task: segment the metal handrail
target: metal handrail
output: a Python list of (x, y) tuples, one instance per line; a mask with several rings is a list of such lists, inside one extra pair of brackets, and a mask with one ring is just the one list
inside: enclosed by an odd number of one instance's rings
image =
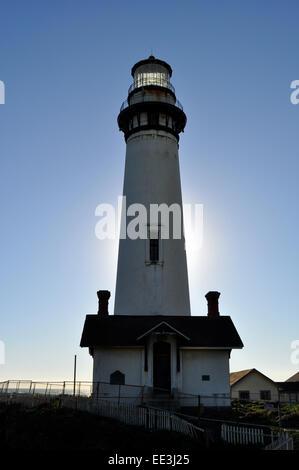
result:
[[(127, 101), (129, 100), (127, 99), (123, 101), (123, 102), (120, 109), (120, 112), (129, 107), (130, 105), (131, 104)], [(176, 99), (175, 103), (172, 103), (165, 101), (165, 103), (172, 104), (177, 107), (183, 111), (183, 107), (179, 100)], [(151, 99), (146, 99), (149, 97), (145, 95), (138, 101), (138, 103), (140, 102), (155, 102), (155, 101)], [(163, 103), (163, 101), (160, 102)], [(136, 104), (138, 104), (137, 103), (133, 103)]]
[[(120, 394), (124, 396), (139, 397), (145, 392), (145, 385), (125, 384), (111, 384), (110, 382), (100, 381), (75, 381), (45, 381), (19, 380), (7, 380), (0, 382), (0, 395), (11, 394), (22, 394), (63, 395), (74, 394), (78, 396), (90, 396), (95, 391), (100, 388), (105, 392), (108, 390), (116, 390), (117, 394)], [(177, 392), (176, 398), (198, 400), (198, 395), (196, 395), (184, 392)], [(230, 394), (224, 393), (217, 393), (219, 394), (205, 395), (201, 395), (202, 398), (209, 398), (213, 399), (217, 398), (226, 399), (230, 398)], [(170, 391), (162, 388), (150, 387), (151, 391), (162, 392), (166, 392), (171, 395)], [(132, 394), (128, 395), (128, 391), (134, 391)], [(161, 398), (157, 397), (158, 401)]]

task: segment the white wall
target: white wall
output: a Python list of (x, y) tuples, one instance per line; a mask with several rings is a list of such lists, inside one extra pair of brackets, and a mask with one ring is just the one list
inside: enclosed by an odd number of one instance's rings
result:
[[(229, 351), (225, 350), (192, 350), (182, 349), (182, 391), (186, 393), (197, 395), (201, 395), (201, 402), (207, 406), (227, 406), (231, 403), (229, 399), (216, 398), (214, 394), (224, 394), (228, 397), (230, 393), (229, 364)], [(210, 381), (202, 381), (202, 375), (210, 375)]]
[[(147, 264), (147, 240), (141, 239), (132, 240), (128, 238), (120, 240), (119, 249), (114, 313), (126, 315), (190, 315), (190, 308), (187, 267), (184, 236), (180, 239), (162, 240), (162, 259), (160, 264)], [(182, 207), (182, 202), (178, 150), (178, 144), (176, 138), (169, 133), (163, 131), (151, 130), (137, 133), (128, 138), (127, 146), (123, 194), (127, 199), (127, 206), (136, 203), (143, 204), (147, 209), (149, 215), (150, 204), (160, 204), (164, 203), (169, 206), (174, 203)], [(127, 222), (132, 219), (128, 218)]]
[(110, 374), (118, 370), (124, 374), (125, 374), (125, 383), (127, 384), (142, 385), (141, 381), (142, 377), (142, 348), (95, 348), (94, 353), (94, 358), (93, 381), (96, 382), (110, 382)]
[[(93, 377), (93, 382), (110, 382), (110, 374), (117, 370), (125, 374), (125, 383), (129, 385), (144, 385), (148, 387), (153, 387), (153, 343), (157, 340), (153, 334), (149, 339), (148, 344), (148, 371), (144, 371), (144, 348), (95, 348), (93, 356), (94, 360)], [(181, 389), (180, 375), (176, 371), (176, 342), (174, 336), (167, 336), (165, 340), (171, 344), (171, 380), (172, 388)]]
[[(224, 350), (196, 350), (182, 349), (180, 353), (181, 361), (180, 371), (177, 372), (176, 363), (176, 340), (174, 336), (169, 336), (165, 338), (171, 345), (171, 390), (194, 395), (201, 395), (201, 402), (207, 406), (229, 406), (230, 387), (229, 380), (229, 352)], [(144, 385), (150, 388), (153, 386), (153, 344), (156, 340), (155, 334), (149, 338), (148, 349), (148, 371), (144, 371), (144, 353), (143, 348), (94, 348), (94, 365), (93, 378), (94, 382), (110, 382), (110, 374), (118, 370), (125, 375), (125, 385)], [(101, 392), (108, 396), (117, 395), (119, 386), (101, 386)], [(130, 387), (122, 388), (122, 393), (129, 396), (141, 394), (141, 390)], [(202, 375), (210, 375), (210, 381), (202, 381)], [(198, 402), (194, 399), (190, 398), (193, 406)], [(225, 397), (219, 396), (224, 393)]]

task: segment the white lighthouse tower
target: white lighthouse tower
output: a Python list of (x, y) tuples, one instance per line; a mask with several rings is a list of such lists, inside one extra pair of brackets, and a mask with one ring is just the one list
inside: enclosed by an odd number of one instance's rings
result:
[[(132, 69), (133, 83), (129, 89), (127, 100), (123, 103), (118, 119), (119, 128), (124, 132), (126, 143), (126, 159), (123, 194), (126, 201), (122, 210), (123, 230), (127, 227), (135, 214), (134, 207), (140, 219), (139, 238), (132, 239), (129, 233), (125, 233), (125, 238), (120, 238), (115, 301), (115, 315), (190, 315), (190, 308), (185, 243), (183, 231), (182, 201), (178, 149), (179, 133), (183, 131), (186, 123), (186, 117), (181, 105), (176, 98), (174, 87), (170, 83), (172, 69), (167, 63), (151, 56), (134, 65)], [(155, 205), (159, 216), (154, 220), (150, 220), (151, 206), (153, 211)], [(140, 214), (136, 205), (141, 205), (146, 209), (147, 219), (143, 210)], [(131, 206), (133, 211), (128, 216), (127, 209)], [(163, 210), (166, 217), (162, 216)]]
[(110, 292), (106, 290), (98, 291), (99, 306), (97, 314), (87, 315), (81, 339), (81, 347), (88, 347), (94, 362), (93, 373), (94, 393), (107, 399), (129, 399), (144, 403), (161, 394), (181, 406), (184, 402), (184, 394), (193, 395), (196, 405), (200, 394), (202, 404), (208, 407), (226, 407), (230, 405), (230, 390), (229, 361), (231, 350), (244, 347), (230, 317), (220, 315), (218, 306), (219, 292), (213, 290), (207, 294), (208, 314), (204, 316), (191, 316), (190, 308), (186, 256), (183, 230), (182, 201), (178, 152), (179, 134), (185, 129), (186, 117), (170, 82), (172, 70), (168, 63), (151, 56), (133, 65), (132, 69), (133, 83), (130, 87), (127, 100), (123, 103), (118, 118), (119, 129), (123, 131), (126, 143), (126, 160), (123, 192), (122, 225), (119, 249), (114, 315), (109, 315), (108, 308)]

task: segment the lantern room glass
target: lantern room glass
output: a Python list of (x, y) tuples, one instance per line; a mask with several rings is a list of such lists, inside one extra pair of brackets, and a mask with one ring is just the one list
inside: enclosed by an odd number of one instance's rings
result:
[(167, 73), (161, 72), (137, 72), (134, 78), (134, 88), (140, 88), (140, 87), (152, 85), (159, 86), (166, 88), (170, 88), (169, 76)]

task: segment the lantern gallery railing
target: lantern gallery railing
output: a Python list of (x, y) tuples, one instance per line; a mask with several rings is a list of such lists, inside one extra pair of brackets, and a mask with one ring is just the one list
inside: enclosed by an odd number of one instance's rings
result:
[[(183, 107), (177, 98), (174, 104), (173, 101), (170, 97), (169, 100), (164, 100), (160, 102), (165, 102), (173, 105), (177, 107), (183, 111)], [(132, 104), (136, 104), (136, 102), (132, 103), (130, 103), (130, 100), (126, 99), (122, 104), (120, 110), (121, 112)], [(138, 97), (138, 103), (141, 102), (145, 102), (147, 101), (150, 102), (154, 100), (149, 96), (145, 95), (141, 97)]]

